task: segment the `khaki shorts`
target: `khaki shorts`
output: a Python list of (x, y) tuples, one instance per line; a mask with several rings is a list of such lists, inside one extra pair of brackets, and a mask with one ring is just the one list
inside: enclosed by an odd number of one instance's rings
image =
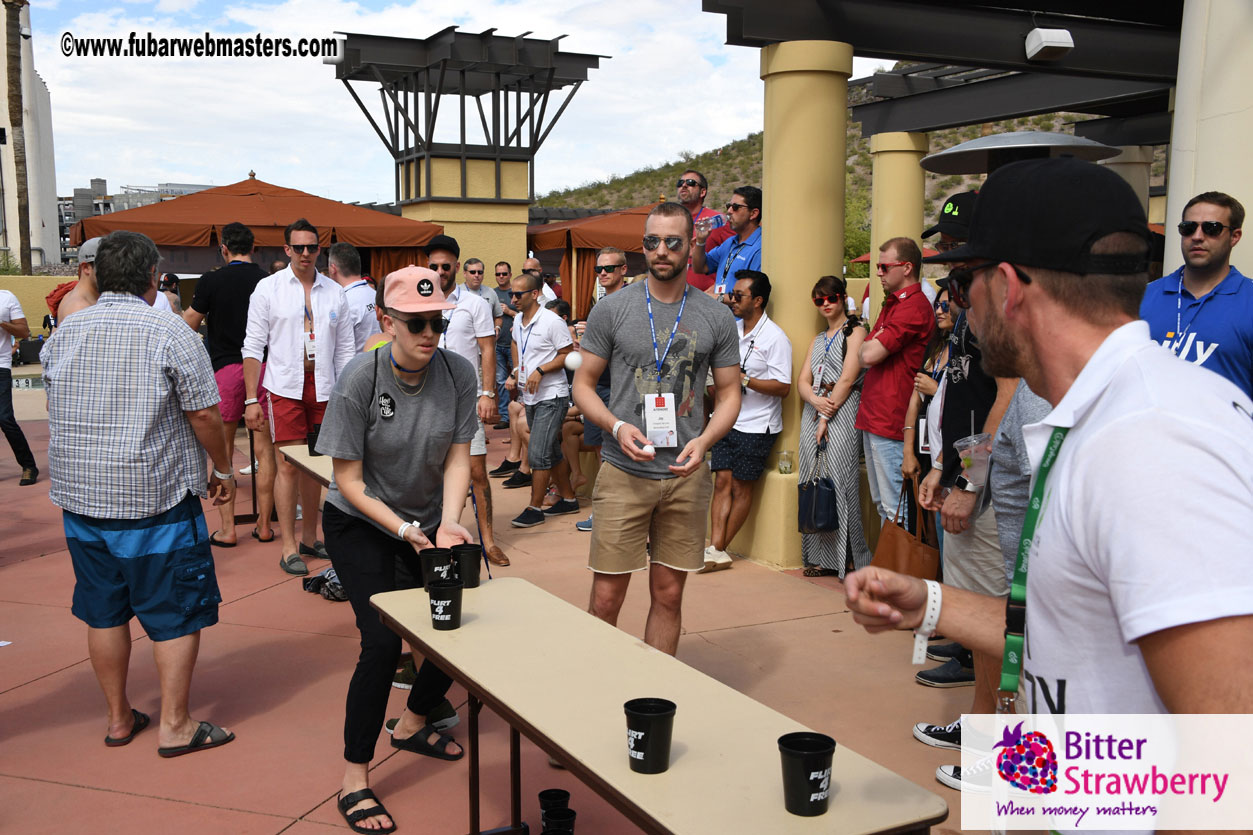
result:
[(945, 583), (957, 588), (996, 597), (1004, 597), (1010, 593), (1005, 574), (1004, 558), (997, 533), (994, 506), (991, 506), (978, 517), (972, 527), (960, 534), (945, 533), (943, 548), (943, 574)]
[(599, 470), (592, 496), (593, 527), (589, 555), (589, 568), (597, 573), (622, 574), (644, 570), (649, 561), (646, 545), (651, 549), (651, 561), (680, 571), (696, 571), (703, 568), (706, 522), (711, 492), (710, 474), (704, 466), (688, 477), (649, 479), (629, 474), (606, 462)]

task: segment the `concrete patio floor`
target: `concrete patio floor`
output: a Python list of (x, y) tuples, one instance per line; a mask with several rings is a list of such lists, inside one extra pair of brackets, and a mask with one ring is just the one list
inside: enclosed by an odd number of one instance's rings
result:
[[(238, 548), (214, 550), (223, 599), (219, 625), (204, 631), (192, 692), (192, 713), (234, 730), (238, 740), (218, 750), (171, 760), (158, 758), (154, 728), (123, 748), (106, 748), (104, 703), (87, 657), (84, 626), (69, 613), (73, 580), (58, 509), (48, 501), (46, 415), (41, 391), (15, 391), (15, 407), (43, 471), (37, 486), (18, 488), (19, 471), (7, 449), (0, 456), (0, 631), (0, 656), (0, 831), (120, 833), (308, 833), (348, 831), (334, 806), (342, 771), (342, 722), (347, 682), (358, 650), (350, 606), (303, 592), (300, 581), (279, 571), (277, 545), (256, 543), (240, 525)], [(852, 622), (838, 581), (806, 578), (737, 559), (734, 570), (691, 577), (687, 587), (679, 659), (782, 713), (822, 732), (948, 800), (951, 816), (936, 832), (958, 832), (960, 796), (933, 780), (937, 765), (958, 762), (957, 755), (914, 742), (910, 728), (917, 721), (949, 722), (970, 705), (971, 689), (935, 690), (914, 684), (907, 634), (870, 636)], [(591, 579), (586, 567), (588, 536), (573, 529), (585, 513), (558, 517), (532, 529), (512, 529), (508, 522), (527, 502), (526, 490), (504, 490), (493, 480), (497, 538), (514, 563), (496, 574), (524, 578), (584, 609)], [(467, 762), (446, 763), (393, 750), (382, 736), (371, 782), (404, 833), (465, 834)], [(546, 755), (523, 738), (523, 817), (539, 832), (537, 791), (554, 786), (569, 789), (579, 832), (612, 835), (639, 831), (570, 774), (548, 767)], [(507, 823), (508, 728), (486, 709), (482, 715), (483, 827)], [(157, 717), (160, 696), (149, 641), (136, 623), (129, 690), (134, 706)], [(621, 628), (641, 636), (647, 604), (647, 587), (634, 581), (622, 613)], [(490, 431), (488, 467), (503, 460), (505, 432)], [(240, 512), (247, 512), (248, 478), (240, 479)], [(390, 715), (399, 713), (405, 694), (393, 688)], [(205, 509), (210, 531), (216, 527), (217, 511)], [(553, 699), (562, 699), (560, 681), (553, 682)], [(460, 710), (464, 691), (449, 694)], [(680, 714), (703, 706), (680, 705)]]

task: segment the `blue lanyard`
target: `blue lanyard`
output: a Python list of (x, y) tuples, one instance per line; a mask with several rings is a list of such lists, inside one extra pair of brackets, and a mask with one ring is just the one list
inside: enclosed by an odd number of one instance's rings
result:
[(730, 267), (736, 258), (741, 250), (749, 244), (747, 238), (737, 246), (732, 246), (728, 253), (727, 259), (724, 261), (721, 278), (725, 283)]
[(659, 347), (655, 328), (653, 312), (651, 304), (651, 296), (646, 278), (645, 285), (646, 302), (651, 331), (657, 377), (657, 382), (661, 383), (661, 374), (665, 359), (671, 347), (682, 317), (685, 307), (689, 286), (685, 284), (684, 292), (676, 319), (674, 323), (664, 352), (658, 354)]
[[(536, 322), (543, 310), (537, 311), (529, 325), (522, 325), (521, 321), (518, 322), (519, 333), (518, 340), (521, 346), (521, 350), (519, 354), (519, 363), (525, 370), (526, 364), (526, 351)], [(525, 338), (522, 337), (525, 333)], [(544, 372), (541, 372), (542, 377)]]

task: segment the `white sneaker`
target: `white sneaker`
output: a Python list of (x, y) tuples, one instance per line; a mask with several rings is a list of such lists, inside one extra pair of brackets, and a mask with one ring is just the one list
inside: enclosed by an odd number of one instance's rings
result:
[(254, 460), (253, 464), (247, 467), (240, 468), (238, 471), (240, 475), (251, 475), (255, 473), (259, 464), (260, 463)]
[(700, 574), (713, 572), (721, 570), (732, 568), (732, 558), (725, 551), (717, 549), (710, 545), (704, 550), (704, 564), (702, 568), (696, 572)]

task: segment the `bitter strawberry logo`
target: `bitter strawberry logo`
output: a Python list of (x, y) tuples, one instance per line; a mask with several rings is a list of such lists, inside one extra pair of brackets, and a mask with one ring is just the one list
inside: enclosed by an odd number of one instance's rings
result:
[(997, 772), (1002, 779), (1019, 789), (1036, 794), (1048, 794), (1057, 791), (1057, 759), (1053, 743), (1042, 732), (1034, 731), (1023, 734), (1022, 727), (1024, 723), (1020, 722), (1012, 731), (1007, 726), (1003, 731), (1003, 739), (993, 747), (1002, 749), (997, 758)]

